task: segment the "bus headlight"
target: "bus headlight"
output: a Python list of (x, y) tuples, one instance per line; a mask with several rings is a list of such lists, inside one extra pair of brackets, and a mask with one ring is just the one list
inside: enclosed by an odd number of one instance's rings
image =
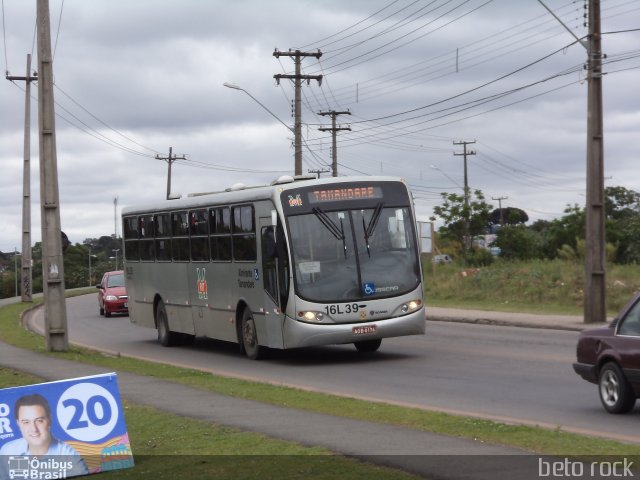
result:
[(323, 313), (319, 312), (309, 311), (300, 311), (302, 312), (298, 312), (298, 317), (299, 317), (303, 320), (309, 322), (322, 322), (324, 318), (324, 317)]
[(401, 312), (404, 314), (408, 314), (413, 312), (419, 309), (422, 305), (422, 301), (420, 300), (413, 300), (403, 304), (401, 307)]

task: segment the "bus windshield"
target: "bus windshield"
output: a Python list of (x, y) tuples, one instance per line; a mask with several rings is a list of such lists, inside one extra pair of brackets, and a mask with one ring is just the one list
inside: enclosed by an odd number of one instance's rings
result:
[(307, 213), (288, 217), (292, 254), (295, 267), (295, 286), (298, 296), (310, 301), (321, 302), (353, 301), (368, 298), (379, 298), (406, 293), (416, 288), (420, 281), (419, 265), (411, 215), (409, 207), (385, 207), (382, 201), (372, 208), (361, 209), (357, 208), (326, 211), (318, 207)]

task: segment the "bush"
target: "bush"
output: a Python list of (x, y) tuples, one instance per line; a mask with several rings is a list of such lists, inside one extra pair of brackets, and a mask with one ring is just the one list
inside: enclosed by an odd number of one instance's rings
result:
[(506, 259), (515, 260), (527, 260), (537, 258), (541, 255), (539, 246), (540, 240), (538, 234), (522, 225), (504, 226), (498, 232), (495, 244), (501, 249), (501, 257)]
[(494, 257), (491, 252), (483, 248), (471, 248), (465, 255), (465, 262), (468, 266), (479, 267), (491, 265), (494, 261)]

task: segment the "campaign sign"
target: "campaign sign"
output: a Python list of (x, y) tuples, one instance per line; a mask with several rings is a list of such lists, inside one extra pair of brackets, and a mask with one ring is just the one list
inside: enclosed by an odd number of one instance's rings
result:
[(60, 479), (132, 467), (134, 463), (119, 393), (116, 373), (106, 374), (5, 389), (0, 389), (0, 479)]

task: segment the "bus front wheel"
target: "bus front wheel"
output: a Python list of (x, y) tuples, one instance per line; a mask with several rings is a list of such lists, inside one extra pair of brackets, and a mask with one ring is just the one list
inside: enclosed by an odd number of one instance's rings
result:
[(158, 332), (158, 342), (163, 346), (168, 347), (173, 346), (178, 344), (180, 337), (178, 333), (170, 330), (169, 328), (166, 310), (163, 303), (159, 303), (156, 310), (156, 324)]
[(241, 331), (241, 338), (244, 351), (246, 355), (249, 359), (256, 360), (262, 356), (265, 348), (259, 345), (257, 331), (255, 321), (249, 309), (250, 308), (245, 308), (242, 318)]
[(357, 350), (362, 353), (371, 353), (377, 351), (381, 345), (382, 339), (375, 339), (371, 340), (354, 342), (354, 344)]

